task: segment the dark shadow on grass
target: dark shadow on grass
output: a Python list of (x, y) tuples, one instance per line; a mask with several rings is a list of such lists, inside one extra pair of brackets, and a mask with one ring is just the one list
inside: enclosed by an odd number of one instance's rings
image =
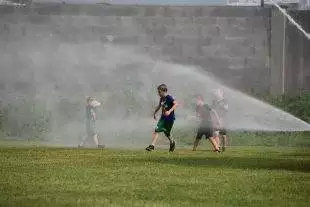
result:
[(310, 156), (310, 152), (293, 152), (295, 153), (282, 154), (280, 154), (284, 156), (295, 157), (300, 157), (309, 158)]
[(132, 161), (151, 162), (162, 164), (181, 165), (185, 166), (194, 167), (214, 167), (223, 168), (244, 169), (253, 169), (276, 170), (283, 170), (305, 172), (310, 172), (310, 160), (302, 160), (283, 158), (284, 159), (274, 158), (264, 158), (242, 157), (204, 157), (206, 158), (190, 156), (192, 157), (170, 157), (172, 158), (163, 157), (139, 159), (135, 159)]

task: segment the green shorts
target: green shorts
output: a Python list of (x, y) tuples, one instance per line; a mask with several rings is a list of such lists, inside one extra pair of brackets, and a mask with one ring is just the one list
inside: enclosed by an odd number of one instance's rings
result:
[(164, 134), (168, 137), (170, 137), (171, 133), (171, 130), (173, 126), (174, 122), (174, 120), (166, 120), (161, 118), (158, 122), (156, 128), (155, 127), (155, 132), (160, 133), (160, 132), (164, 132)]

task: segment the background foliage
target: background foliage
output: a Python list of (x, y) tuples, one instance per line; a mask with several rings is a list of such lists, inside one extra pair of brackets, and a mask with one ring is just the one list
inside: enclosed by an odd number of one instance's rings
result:
[[(68, 121), (77, 120), (83, 121), (84, 115), (84, 101), (74, 101), (64, 98), (60, 98), (52, 107), (48, 104), (42, 101), (26, 99), (21, 100), (5, 105), (0, 103), (0, 134), (1, 138), (20, 139), (37, 139), (44, 140), (50, 131), (65, 125)], [(262, 132), (230, 132), (230, 144), (242, 146), (250, 145), (271, 146), (310, 146), (309, 136), (310, 138), (309, 132), (284, 132), (280, 133)], [(289, 94), (277, 96), (269, 96), (260, 97), (260, 99), (270, 103), (290, 113), (307, 122), (310, 122), (310, 93), (301, 93), (299, 94), (291, 95)], [(189, 128), (175, 129), (174, 134), (182, 144), (192, 144), (192, 141), (195, 134), (195, 129), (188, 127)], [(135, 104), (129, 104), (128, 113), (136, 113)], [(99, 118), (103, 116), (101, 113)]]

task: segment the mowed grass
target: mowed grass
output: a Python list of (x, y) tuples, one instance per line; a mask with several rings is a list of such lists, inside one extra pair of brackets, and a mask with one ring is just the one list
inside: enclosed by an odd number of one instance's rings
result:
[(309, 206), (310, 200), (310, 149), (254, 147), (234, 147), (222, 154), (216, 154), (207, 150), (193, 152), (189, 149), (178, 149), (173, 153), (169, 153), (165, 150), (146, 152), (142, 150), (92, 149), (46, 148), (23, 148), (1, 147), (0, 152), (0, 202), (1, 206), (140, 206), (293, 206)]

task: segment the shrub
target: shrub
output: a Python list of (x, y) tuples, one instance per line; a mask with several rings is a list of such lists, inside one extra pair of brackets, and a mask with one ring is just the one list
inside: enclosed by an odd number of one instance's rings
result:
[(307, 122), (308, 124), (310, 121), (310, 93), (300, 93), (298, 94), (288, 94), (276, 96), (265, 96), (263, 99), (268, 102), (289, 113)]
[[(69, 123), (82, 123), (84, 116), (84, 108), (85, 100), (73, 100), (65, 98), (61, 98), (53, 103), (47, 104), (43, 101), (26, 99), (6, 105), (0, 105), (0, 137), (15, 137), (28, 139), (35, 138), (45, 139), (51, 133), (54, 135), (59, 132), (62, 136), (61, 129), (67, 128)], [(265, 132), (230, 132), (231, 145), (250, 145), (279, 146), (310, 146), (309, 136), (309, 132), (300, 132), (296, 133), (288, 132), (275, 133)], [(304, 93), (295, 95), (265, 96), (260, 98), (298, 117), (307, 122), (310, 122), (310, 94)], [(142, 100), (137, 101), (129, 91), (124, 91), (124, 95), (115, 97), (118, 103), (129, 102), (127, 110), (130, 115), (138, 114), (142, 110), (149, 110), (142, 108), (150, 104)], [(180, 144), (192, 144), (195, 134), (195, 126), (181, 127), (175, 126), (173, 134), (178, 140)], [(98, 117), (99, 119), (111, 116), (115, 113), (111, 103), (107, 102), (111, 108), (103, 107), (101, 112)], [(106, 101), (112, 100), (116, 100), (112, 98)]]
[(13, 104), (9, 104), (1, 107), (1, 131), (8, 136), (12, 137), (27, 138), (38, 138), (42, 136), (48, 132), (50, 128), (51, 119), (51, 115), (45, 108), (45, 104), (38, 102), (34, 103), (34, 102), (27, 100), (23, 100)]

